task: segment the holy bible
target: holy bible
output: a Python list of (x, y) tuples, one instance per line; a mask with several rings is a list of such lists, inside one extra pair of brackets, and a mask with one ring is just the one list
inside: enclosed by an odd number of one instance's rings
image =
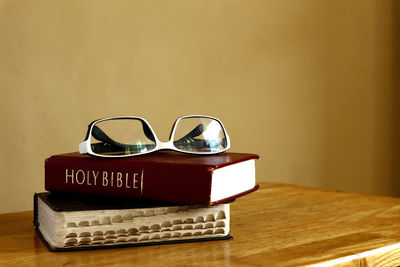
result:
[(36, 230), (50, 251), (63, 251), (105, 248), (162, 244), (205, 241), (228, 239), (233, 238), (229, 235), (230, 219), (230, 204), (226, 203), (215, 206), (193, 205), (182, 205), (163, 202), (139, 199), (111, 197), (104, 197), (70, 194), (61, 194), (45, 192), (34, 194), (34, 222)]
[(227, 152), (215, 155), (202, 156), (170, 152), (161, 151), (137, 157), (111, 159), (97, 158), (77, 153), (55, 155), (45, 160), (45, 187), (46, 191), (80, 193), (96, 195), (119, 196), (148, 199), (195, 205), (195, 204), (214, 205), (226, 202), (257, 190), (255, 170), (255, 161), (260, 157), (256, 154), (236, 153)]

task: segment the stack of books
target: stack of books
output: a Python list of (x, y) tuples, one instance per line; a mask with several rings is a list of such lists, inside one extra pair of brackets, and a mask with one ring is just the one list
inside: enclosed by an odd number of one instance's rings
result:
[(61, 251), (176, 243), (230, 239), (230, 204), (237, 198), (250, 193), (258, 189), (255, 174), (255, 160), (259, 158), (257, 154), (235, 153), (227, 152), (215, 155), (202, 156), (160, 151), (153, 153), (131, 158), (109, 159), (99, 158), (73, 153), (55, 155), (45, 160), (45, 192), (34, 194), (34, 222), (37, 232), (50, 251)]

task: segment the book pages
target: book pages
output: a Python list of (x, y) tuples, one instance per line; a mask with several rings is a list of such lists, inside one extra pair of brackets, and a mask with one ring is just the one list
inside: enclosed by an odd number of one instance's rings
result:
[(175, 206), (150, 208), (105, 210), (66, 211), (60, 212), (54, 211), (44, 202), (38, 197), (38, 219), (39, 229), (49, 245), (58, 248), (69, 248), (91, 246), (105, 246), (110, 245), (158, 242), (189, 239), (204, 239), (221, 236), (225, 236), (229, 234), (230, 217), (230, 204), (223, 204), (215, 206)]

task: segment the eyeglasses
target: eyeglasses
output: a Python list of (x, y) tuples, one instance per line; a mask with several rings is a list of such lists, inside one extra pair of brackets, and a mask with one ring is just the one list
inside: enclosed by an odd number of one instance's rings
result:
[(108, 118), (96, 120), (89, 124), (85, 141), (79, 144), (79, 152), (82, 154), (88, 154), (94, 156), (109, 158), (128, 157), (146, 154), (160, 150), (172, 150), (185, 153), (205, 155), (221, 153), (230, 148), (230, 142), (229, 137), (222, 123), (219, 119), (213, 117), (196, 115), (184, 116), (177, 119), (174, 124), (171, 131), (170, 137), (168, 142), (161, 142), (157, 137), (150, 125), (145, 119), (138, 117), (133, 117), (129, 116)]

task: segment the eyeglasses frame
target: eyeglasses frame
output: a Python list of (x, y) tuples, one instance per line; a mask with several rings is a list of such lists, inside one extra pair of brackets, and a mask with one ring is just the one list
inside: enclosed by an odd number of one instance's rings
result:
[[(94, 121), (89, 124), (86, 136), (84, 141), (79, 144), (79, 150), (80, 154), (88, 154), (92, 156), (104, 158), (122, 158), (138, 156), (147, 154), (155, 152), (161, 150), (170, 150), (188, 154), (203, 155), (212, 155), (222, 153), (230, 148), (230, 139), (222, 122), (222, 121), (217, 118), (209, 116), (201, 115), (188, 115), (186, 116), (182, 116), (176, 119), (172, 127), (169, 138), (168, 142), (163, 142), (159, 140), (156, 134), (150, 124), (145, 119), (141, 117), (131, 116), (125, 116), (111, 117), (99, 119)], [(147, 125), (151, 131), (154, 137), (155, 141), (155, 147), (151, 150), (135, 154), (117, 155), (105, 155), (97, 154), (92, 151), (91, 144), (91, 135), (94, 125), (100, 122), (110, 120), (115, 120), (117, 119), (134, 119), (139, 120)], [(216, 152), (196, 152), (186, 151), (176, 148), (174, 144), (172, 139), (175, 133), (179, 121), (187, 118), (203, 118), (212, 119), (216, 121), (220, 124), (226, 139), (226, 146), (223, 150)]]

